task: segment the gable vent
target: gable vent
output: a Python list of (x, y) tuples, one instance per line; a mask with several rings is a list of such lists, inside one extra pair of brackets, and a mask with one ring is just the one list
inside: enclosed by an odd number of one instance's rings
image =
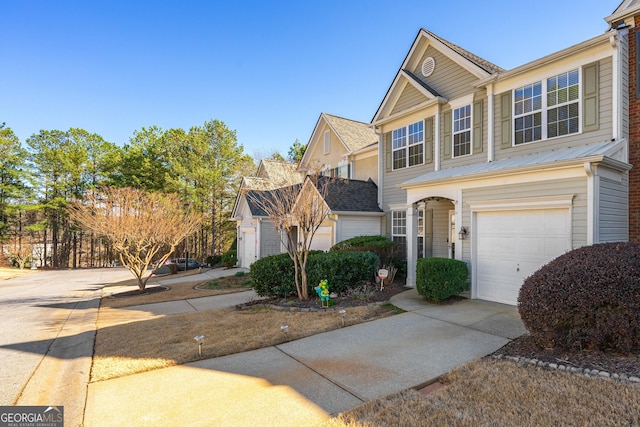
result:
[(435, 68), (435, 59), (432, 57), (428, 57), (423, 61), (422, 68), (422, 75), (425, 77), (429, 77), (434, 72)]

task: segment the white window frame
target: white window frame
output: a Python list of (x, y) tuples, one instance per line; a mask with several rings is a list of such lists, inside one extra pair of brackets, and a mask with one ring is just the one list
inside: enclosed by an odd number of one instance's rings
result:
[[(513, 110), (512, 119), (513, 126), (512, 135), (512, 146), (518, 146), (581, 133), (583, 116), (582, 111), (582, 83), (583, 79), (581, 66), (567, 71), (561, 72), (532, 83), (513, 89), (512, 94), (512, 106)], [(551, 100), (549, 87), (551, 79), (557, 79), (566, 76), (568, 83), (571, 73), (577, 74), (577, 83), (563, 88), (570, 92), (570, 87), (577, 87), (577, 98), (569, 99), (550, 105)], [(577, 119), (577, 123), (573, 131), (569, 131), (571, 127), (567, 127), (568, 131), (564, 133), (559, 132), (554, 135), (549, 136), (550, 111), (566, 107), (568, 110), (574, 104), (577, 116), (563, 119), (562, 121), (568, 121), (572, 119)], [(516, 127), (517, 121), (521, 119), (526, 120), (527, 117), (533, 117), (539, 113), (540, 118), (540, 130), (539, 135), (531, 135), (531, 140), (526, 140), (526, 132), (520, 143), (517, 138), (518, 134), (533, 126), (528, 126), (519, 131)], [(519, 98), (516, 96), (518, 91), (525, 91), (530, 87), (533, 95), (533, 89), (540, 84), (541, 91), (540, 95), (539, 108), (536, 108), (525, 101), (529, 98)], [(522, 110), (518, 115), (518, 103), (522, 104)]]
[(329, 130), (326, 130), (324, 133), (324, 154), (328, 154), (330, 153), (331, 139), (331, 135)]
[(406, 243), (407, 231), (407, 214), (406, 210), (393, 210), (392, 213), (392, 225), (391, 229), (392, 233), (392, 241), (396, 237), (403, 237)]
[[(424, 143), (425, 139), (424, 132), (424, 120), (420, 120), (392, 131), (392, 170), (396, 170), (420, 165), (424, 164)], [(415, 152), (412, 156), (412, 150), (416, 150), (420, 153), (416, 156)], [(417, 161), (412, 162), (411, 158), (419, 157)], [(402, 160), (401, 164), (395, 160)]]
[[(473, 111), (471, 104), (467, 104), (452, 110), (452, 157), (456, 158), (471, 155), (473, 146), (472, 141), (472, 117)], [(466, 141), (464, 141), (464, 146), (468, 148), (468, 152), (460, 153), (456, 154), (456, 150), (457, 146), (456, 141), (456, 136), (464, 136), (466, 137)], [(456, 114), (464, 109), (465, 115), (461, 115), (456, 118)]]

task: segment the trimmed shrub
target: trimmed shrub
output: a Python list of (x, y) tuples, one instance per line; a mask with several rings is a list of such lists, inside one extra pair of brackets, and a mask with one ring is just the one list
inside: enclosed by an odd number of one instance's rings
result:
[(327, 279), (329, 283), (329, 289), (331, 293), (336, 293), (341, 294), (345, 292), (350, 288), (360, 286), (372, 280), (379, 262), (378, 256), (371, 252), (349, 252), (345, 253), (335, 252), (328, 252), (324, 253), (318, 253), (310, 255), (306, 269), (308, 282), (313, 287), (317, 286), (321, 280)]
[(379, 266), (387, 266), (392, 265), (398, 269), (396, 277), (402, 279), (406, 279), (407, 264), (403, 249), (396, 243), (384, 236), (376, 235), (359, 236), (348, 239), (338, 243), (331, 248), (329, 252), (360, 252), (369, 251), (376, 254), (379, 259)]
[(287, 253), (265, 257), (257, 260), (250, 266), (250, 272), (253, 282), (252, 287), (258, 295), (271, 298), (276, 297), (284, 298), (293, 295), (297, 295), (295, 284), (293, 262)]
[[(359, 286), (371, 280), (378, 264), (378, 258), (375, 254), (368, 252), (336, 253), (316, 251), (311, 251), (306, 267), (308, 291), (311, 298), (315, 295), (314, 287), (318, 285), (321, 280), (328, 279), (330, 292), (342, 293), (353, 287)], [(297, 295), (295, 284), (293, 262), (287, 253), (266, 257), (258, 260), (251, 265), (251, 275), (253, 283), (253, 288), (259, 296), (284, 298)]]
[(224, 266), (228, 268), (231, 268), (237, 265), (237, 254), (236, 250), (229, 250), (223, 254), (221, 260)]
[(626, 353), (640, 350), (640, 296), (640, 243), (605, 243), (580, 248), (563, 254), (541, 268), (525, 280), (519, 292), (518, 302), (520, 314), (524, 324), (538, 345), (547, 348), (602, 350)]
[(209, 266), (213, 267), (219, 264), (221, 264), (222, 260), (222, 256), (220, 255), (211, 255), (206, 258), (206, 262)]
[(424, 258), (418, 260), (417, 265), (416, 286), (419, 294), (429, 301), (439, 302), (469, 289), (469, 274), (467, 265), (464, 261), (446, 258)]

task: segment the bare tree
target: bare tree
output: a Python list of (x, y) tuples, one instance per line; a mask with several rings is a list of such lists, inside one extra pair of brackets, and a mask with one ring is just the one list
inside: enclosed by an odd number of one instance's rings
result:
[(296, 289), (300, 300), (307, 300), (309, 296), (308, 290), (306, 268), (313, 237), (318, 229), (323, 223), (331, 212), (330, 208), (326, 202), (327, 197), (332, 191), (334, 198), (348, 181), (313, 174), (306, 177), (303, 183), (267, 191), (246, 190), (246, 196), (248, 200), (258, 206), (273, 223), (294, 265)]
[[(117, 253), (122, 264), (137, 278), (139, 289), (143, 291), (149, 278), (161, 264), (162, 265), (184, 238), (197, 230), (202, 221), (202, 215), (195, 211), (186, 209), (177, 196), (172, 194), (150, 193), (143, 190), (128, 188), (107, 188), (101, 191), (88, 194), (82, 202), (74, 202), (69, 209), (70, 217), (82, 227), (108, 240), (113, 250)], [(145, 273), (153, 263), (156, 263), (149, 275), (145, 277)]]
[(12, 234), (9, 239), (9, 240), (4, 246), (4, 250), (11, 261), (18, 264), (19, 269), (24, 269), (26, 262), (31, 259), (33, 250), (33, 245), (31, 237), (27, 235), (25, 236), (18, 234)]

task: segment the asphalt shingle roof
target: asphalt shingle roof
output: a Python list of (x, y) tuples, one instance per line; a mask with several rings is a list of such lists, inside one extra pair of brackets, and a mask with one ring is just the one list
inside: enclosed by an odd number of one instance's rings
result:
[(378, 142), (378, 136), (368, 124), (324, 113), (324, 116), (326, 120), (342, 140), (347, 147), (349, 151), (353, 152), (370, 145), (374, 144)]

